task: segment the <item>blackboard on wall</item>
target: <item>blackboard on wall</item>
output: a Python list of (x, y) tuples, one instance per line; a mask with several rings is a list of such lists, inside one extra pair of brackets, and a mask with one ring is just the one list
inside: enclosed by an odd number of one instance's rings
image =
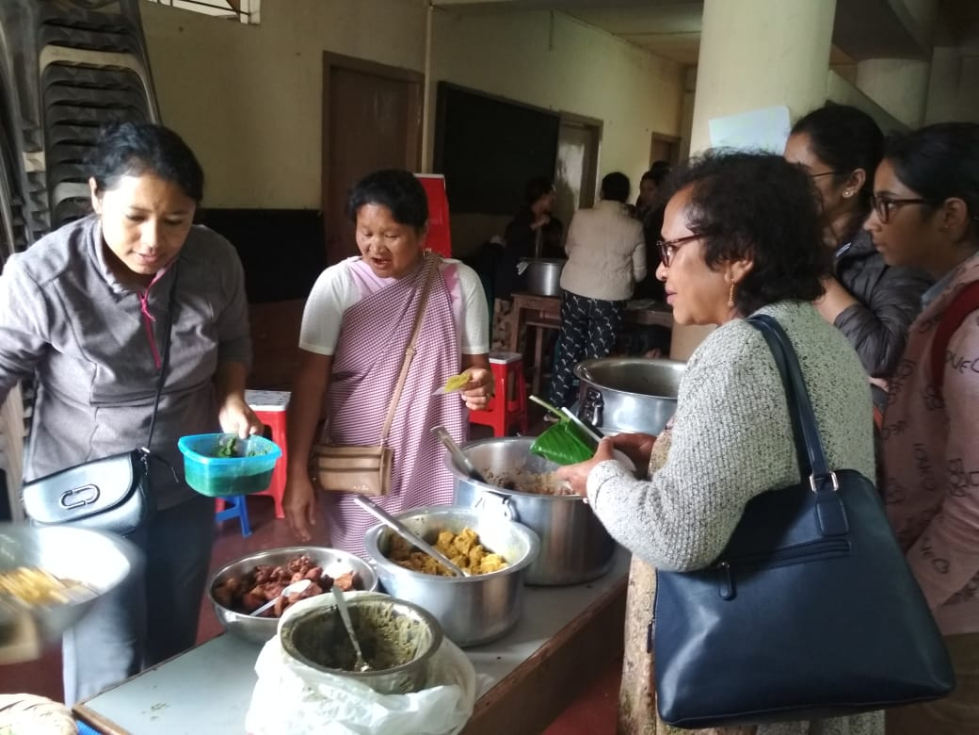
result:
[(526, 184), (531, 178), (539, 176), (552, 177), (555, 169), (560, 121), (558, 114), (495, 97), (444, 82), (438, 84), (434, 161), (435, 172), (445, 174), (451, 213), (514, 214), (523, 202)]

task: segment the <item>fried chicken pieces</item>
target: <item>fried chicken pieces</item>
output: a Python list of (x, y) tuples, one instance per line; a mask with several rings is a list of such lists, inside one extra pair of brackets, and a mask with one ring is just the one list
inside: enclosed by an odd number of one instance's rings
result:
[[(333, 579), (327, 574), (306, 554), (291, 559), (283, 566), (259, 565), (247, 574), (230, 577), (213, 589), (214, 599), (224, 607), (243, 614), (249, 614), (267, 602), (275, 600), (273, 607), (262, 613), (260, 617), (278, 618), (291, 605), (300, 600), (328, 592), (335, 585), (345, 592), (354, 589), (357, 581), (356, 573), (352, 570)], [(312, 583), (301, 593), (281, 596), (285, 586), (308, 578)]]

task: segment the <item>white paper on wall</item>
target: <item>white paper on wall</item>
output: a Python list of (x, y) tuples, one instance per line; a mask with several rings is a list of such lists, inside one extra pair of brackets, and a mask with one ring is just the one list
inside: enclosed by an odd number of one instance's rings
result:
[(790, 114), (787, 106), (775, 106), (708, 120), (711, 147), (727, 147), (741, 149), (762, 150), (778, 154), (782, 154), (791, 129)]

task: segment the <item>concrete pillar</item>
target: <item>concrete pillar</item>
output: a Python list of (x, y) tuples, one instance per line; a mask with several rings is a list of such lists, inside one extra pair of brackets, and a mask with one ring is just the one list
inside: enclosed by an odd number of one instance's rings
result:
[[(708, 123), (710, 119), (785, 104), (795, 119), (825, 102), (836, 2), (768, 0), (705, 0), (693, 118), (691, 152), (699, 152), (710, 147)], [(711, 329), (702, 327), (678, 327), (673, 330), (671, 357), (686, 360)]]
[(856, 86), (899, 121), (911, 128), (919, 127), (924, 120), (930, 77), (930, 63), (926, 61), (899, 59), (868, 59), (857, 64)]
[(947, 46), (936, 46), (933, 50), (930, 72), (930, 77), (924, 121), (925, 124), (956, 120), (959, 112), (959, 95), (962, 61), (958, 48)]

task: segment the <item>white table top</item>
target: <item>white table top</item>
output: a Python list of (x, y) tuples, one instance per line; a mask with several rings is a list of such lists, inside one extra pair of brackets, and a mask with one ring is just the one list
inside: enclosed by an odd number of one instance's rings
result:
[[(117, 725), (120, 730), (140, 735), (241, 735), (244, 731), (244, 720), (257, 678), (254, 667), (260, 648), (230, 635), (221, 635), (84, 703), (86, 709)], [(571, 587), (525, 588), (524, 613), (514, 630), (498, 641), (465, 650), (478, 674), (490, 681), (483, 694), (498, 683), (543, 646), (546, 642), (628, 574), (630, 555), (620, 547), (611, 571), (599, 580)]]

